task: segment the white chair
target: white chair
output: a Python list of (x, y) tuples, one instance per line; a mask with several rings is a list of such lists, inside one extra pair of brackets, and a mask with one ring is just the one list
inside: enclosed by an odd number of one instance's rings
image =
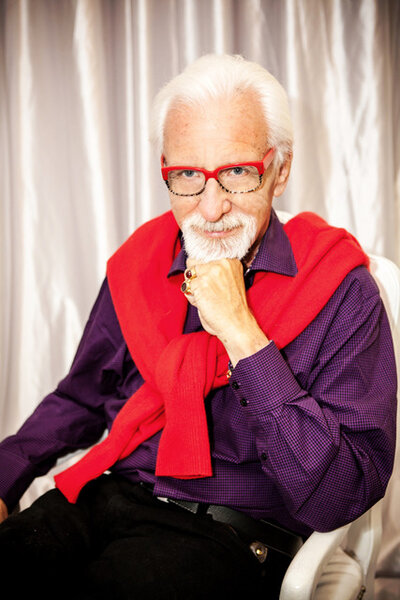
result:
[[(374, 600), (374, 580), (382, 533), (382, 508), (386, 500), (386, 496), (357, 520), (331, 532), (325, 533), (314, 532), (300, 549), (289, 566), (281, 587), (280, 600), (362, 600)], [(390, 322), (397, 359), (397, 369), (399, 374), (400, 340), (400, 270), (396, 265), (386, 258), (370, 255), (370, 269), (380, 289), (381, 294)], [(396, 459), (393, 477), (397, 477), (400, 470), (400, 448), (398, 443), (396, 453)], [(277, 211), (281, 221), (285, 222), (290, 218), (290, 214)], [(400, 432), (399, 415), (397, 431)]]

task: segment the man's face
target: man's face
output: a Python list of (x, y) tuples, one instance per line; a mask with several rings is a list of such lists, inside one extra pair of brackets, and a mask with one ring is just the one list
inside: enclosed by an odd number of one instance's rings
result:
[[(283, 192), (289, 172), (290, 164), (281, 170), (270, 165), (264, 173), (261, 186), (254, 192), (234, 194), (224, 191), (215, 179), (209, 179), (204, 190), (200, 195), (185, 197), (170, 193), (171, 207), (176, 220), (184, 235), (186, 249), (190, 257), (205, 262), (222, 258), (245, 258), (246, 262), (251, 261), (268, 226), (273, 197)], [(178, 166), (199, 167), (212, 171), (222, 165), (262, 160), (267, 152), (267, 127), (259, 102), (250, 92), (229, 100), (221, 99), (210, 101), (203, 107), (179, 107), (171, 109), (166, 120), (164, 143), (164, 158), (166, 166)]]

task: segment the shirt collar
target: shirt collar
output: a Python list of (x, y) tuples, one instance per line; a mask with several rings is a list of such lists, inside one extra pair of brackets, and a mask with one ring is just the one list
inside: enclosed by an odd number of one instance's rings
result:
[[(289, 240), (274, 210), (272, 208), (269, 224), (267, 230), (262, 239), (260, 246), (248, 272), (254, 271), (260, 271), (273, 272), (284, 275), (294, 277), (297, 272), (297, 268)], [(182, 247), (172, 264), (168, 277), (184, 271), (186, 267), (186, 261), (187, 257), (183, 244)]]

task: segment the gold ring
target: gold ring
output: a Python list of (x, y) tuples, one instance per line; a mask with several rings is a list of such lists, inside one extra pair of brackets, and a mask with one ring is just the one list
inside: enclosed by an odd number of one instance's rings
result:
[(182, 293), (187, 294), (191, 294), (190, 281), (189, 279), (184, 279), (186, 280), (182, 283), (181, 288)]
[(189, 280), (193, 279), (197, 277), (197, 274), (194, 268), (187, 268), (184, 273), (184, 277)]

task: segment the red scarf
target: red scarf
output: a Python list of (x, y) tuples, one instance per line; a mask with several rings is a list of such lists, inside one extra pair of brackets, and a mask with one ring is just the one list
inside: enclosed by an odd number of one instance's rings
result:
[[(167, 277), (172, 261), (179, 251), (178, 228), (172, 213), (168, 212), (140, 227), (108, 261), (107, 276), (112, 299), (128, 349), (145, 382), (126, 403), (117, 416), (108, 437), (93, 448), (78, 462), (55, 477), (56, 485), (70, 502), (75, 502), (82, 487), (89, 481), (100, 475), (118, 460), (126, 457), (144, 441), (163, 428), (156, 463), (156, 475), (187, 479), (211, 476), (212, 472), (204, 399), (211, 390), (227, 384), (228, 355), (220, 341), (206, 332), (182, 334), (188, 302), (180, 290), (182, 274)], [(247, 295), (249, 305), (263, 331), (281, 349), (301, 333), (322, 309), (347, 274), (356, 266), (368, 263), (368, 259), (355, 239), (346, 230), (331, 227), (319, 217), (311, 213), (302, 213), (288, 222), (284, 228), (289, 238), (298, 270), (296, 277), (267, 272), (258, 272)]]

